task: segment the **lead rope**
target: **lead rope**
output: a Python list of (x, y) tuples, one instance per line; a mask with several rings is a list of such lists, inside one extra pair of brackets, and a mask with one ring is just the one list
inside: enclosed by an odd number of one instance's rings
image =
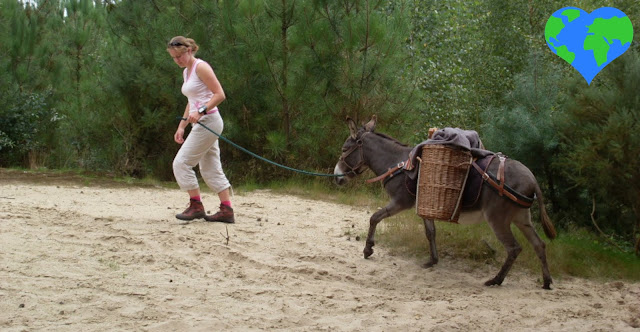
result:
[[(292, 171), (308, 175), (316, 176), (333, 177), (338, 177), (346, 175), (344, 174), (334, 174), (318, 173), (297, 169), (280, 164), (265, 158), (254, 153), (242, 147), (223, 136), (219, 134), (199, 121), (197, 123), (223, 140), (228, 143), (240, 150), (252, 156), (261, 160), (272, 164), (279, 167)], [(177, 119), (186, 120), (188, 119), (181, 117), (177, 117)]]

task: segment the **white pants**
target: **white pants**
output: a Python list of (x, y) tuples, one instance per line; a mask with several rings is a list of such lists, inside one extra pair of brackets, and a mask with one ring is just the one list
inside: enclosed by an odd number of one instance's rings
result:
[[(198, 189), (199, 186), (194, 167), (199, 164), (200, 173), (208, 186), (217, 194), (231, 186), (223, 171), (220, 159), (220, 153), (218, 136), (198, 124), (194, 124), (191, 131), (185, 140), (175, 157), (173, 163), (173, 171), (177, 182), (181, 189), (185, 191)], [(224, 126), (222, 118), (218, 112), (201, 117), (200, 122), (220, 135)]]

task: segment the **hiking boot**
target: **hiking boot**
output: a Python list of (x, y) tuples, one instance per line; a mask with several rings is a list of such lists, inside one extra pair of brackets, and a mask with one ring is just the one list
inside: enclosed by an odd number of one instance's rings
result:
[(220, 210), (216, 213), (213, 215), (208, 215), (204, 217), (205, 220), (210, 222), (214, 222), (233, 223), (235, 222), (233, 209), (227, 205), (221, 204), (220, 206)]
[(182, 213), (176, 215), (176, 218), (182, 220), (192, 220), (198, 218), (205, 218), (206, 216), (205, 210), (202, 202), (191, 199), (189, 205), (186, 210)]

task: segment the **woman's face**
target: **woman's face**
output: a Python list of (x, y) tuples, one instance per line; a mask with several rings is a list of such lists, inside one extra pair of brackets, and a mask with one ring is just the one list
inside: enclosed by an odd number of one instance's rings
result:
[(187, 67), (191, 57), (191, 51), (189, 50), (183, 52), (183, 51), (173, 48), (168, 50), (174, 61), (178, 66), (182, 68)]

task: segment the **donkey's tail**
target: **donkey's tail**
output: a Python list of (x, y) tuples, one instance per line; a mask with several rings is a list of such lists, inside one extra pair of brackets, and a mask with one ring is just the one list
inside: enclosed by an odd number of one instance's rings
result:
[(555, 228), (550, 219), (546, 211), (543, 197), (542, 192), (538, 184), (536, 182), (535, 188), (535, 192), (537, 199), (540, 211), (540, 216), (544, 232), (549, 239), (554, 239), (557, 235)]

